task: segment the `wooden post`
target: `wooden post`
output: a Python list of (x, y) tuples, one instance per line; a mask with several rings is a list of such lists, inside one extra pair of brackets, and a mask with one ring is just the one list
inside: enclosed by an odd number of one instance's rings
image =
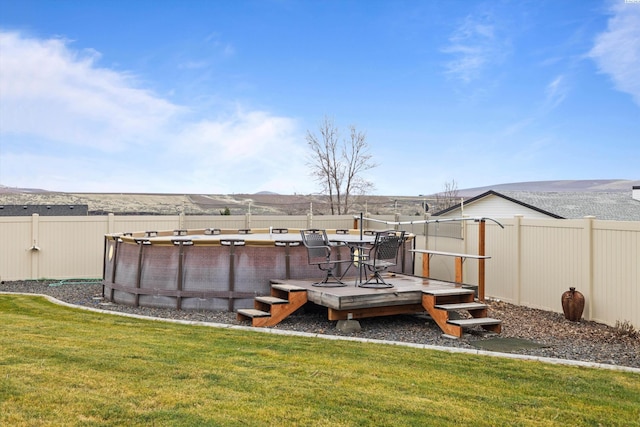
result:
[(455, 281), (458, 283), (463, 283), (463, 261), (464, 261), (463, 257), (455, 257)]
[(424, 253), (422, 255), (422, 276), (425, 277), (429, 277), (430, 273), (430, 254)]
[[(483, 302), (485, 298), (485, 259), (481, 257), (478, 261), (478, 299)], [(486, 224), (484, 219), (481, 219), (479, 223), (479, 242), (478, 255), (485, 256), (485, 226)]]

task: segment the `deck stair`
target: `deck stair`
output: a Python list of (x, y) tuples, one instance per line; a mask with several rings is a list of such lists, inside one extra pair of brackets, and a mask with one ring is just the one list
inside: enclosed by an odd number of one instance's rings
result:
[[(464, 328), (480, 326), (486, 330), (497, 333), (501, 333), (501, 320), (491, 318), (487, 317), (488, 305), (474, 299), (474, 290), (463, 288), (452, 288), (450, 289), (424, 289), (422, 295), (422, 305), (432, 318), (438, 325), (444, 333), (458, 338), (462, 337)], [(456, 311), (466, 311), (473, 317), (468, 319), (454, 319), (450, 318), (450, 313)]]
[(243, 321), (251, 321), (253, 327), (264, 327), (275, 326), (291, 314), (304, 305), (307, 301), (307, 292), (305, 288), (292, 285), (282, 284), (271, 284), (271, 296), (259, 296), (254, 299), (254, 309), (237, 309), (237, 319)]

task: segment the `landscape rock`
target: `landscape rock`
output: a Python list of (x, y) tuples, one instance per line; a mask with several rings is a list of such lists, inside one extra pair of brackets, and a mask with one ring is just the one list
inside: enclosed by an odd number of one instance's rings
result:
[[(563, 314), (520, 306), (500, 301), (487, 301), (489, 308), (489, 316), (502, 320), (502, 333), (498, 335), (488, 333), (480, 328), (470, 330), (460, 339), (451, 339), (444, 336), (438, 326), (427, 315), (401, 315), (351, 320), (359, 324), (359, 329), (347, 321), (343, 321), (348, 327), (337, 328), (337, 323), (328, 320), (326, 310), (316, 306), (300, 310), (273, 327), (279, 329), (324, 334), (472, 349), (475, 341), (500, 338), (517, 338), (537, 343), (537, 347), (517, 349), (512, 353), (640, 368), (640, 335), (632, 326), (614, 327), (591, 321), (572, 322), (564, 318)], [(102, 299), (102, 286), (101, 282), (10, 281), (0, 284), (0, 292), (12, 292), (46, 294), (68, 303), (113, 311), (162, 318), (242, 325), (248, 325), (237, 320), (235, 313), (224, 311), (194, 311), (130, 306), (108, 303)]]

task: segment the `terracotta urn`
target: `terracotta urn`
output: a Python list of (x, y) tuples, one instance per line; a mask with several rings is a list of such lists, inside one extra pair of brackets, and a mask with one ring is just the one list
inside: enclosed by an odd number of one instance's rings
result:
[(564, 292), (561, 299), (562, 305), (563, 310), (565, 318), (571, 321), (577, 322), (581, 319), (585, 303), (585, 299), (582, 293), (576, 291), (574, 287), (570, 287), (569, 291)]

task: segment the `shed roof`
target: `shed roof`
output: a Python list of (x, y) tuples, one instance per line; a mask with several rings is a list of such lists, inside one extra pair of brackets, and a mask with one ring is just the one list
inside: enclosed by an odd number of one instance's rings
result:
[(84, 204), (68, 205), (36, 205), (26, 204), (24, 205), (0, 205), (0, 216), (29, 216), (34, 214), (38, 214), (42, 216), (84, 216), (88, 215), (88, 205)]

